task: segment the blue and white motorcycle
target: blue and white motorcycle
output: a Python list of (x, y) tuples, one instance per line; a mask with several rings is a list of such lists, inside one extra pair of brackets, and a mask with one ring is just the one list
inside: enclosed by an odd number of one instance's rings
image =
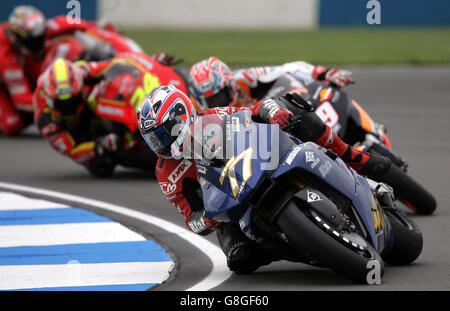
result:
[(251, 239), (286, 259), (331, 269), (359, 283), (371, 283), (377, 276), (381, 278), (384, 272), (384, 262), (394, 265), (410, 264), (421, 254), (423, 242), (422, 235), (416, 224), (395, 206), (392, 190), (389, 186), (366, 179), (358, 174), (333, 153), (311, 142), (303, 142), (274, 125), (256, 123), (252, 121), (250, 112), (242, 111), (234, 114), (221, 116), (220, 122), (202, 121), (201, 144), (197, 136), (197, 144), (201, 150), (192, 154), (203, 154), (197, 157), (197, 170), (202, 191), (206, 216), (217, 221), (239, 223), (241, 230)]

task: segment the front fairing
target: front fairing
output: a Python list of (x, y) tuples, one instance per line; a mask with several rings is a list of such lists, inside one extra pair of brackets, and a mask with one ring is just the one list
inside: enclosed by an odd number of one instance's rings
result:
[[(207, 161), (198, 159), (197, 166), (199, 179), (203, 194), (206, 217), (225, 222), (238, 222), (243, 232), (252, 239), (252, 229), (253, 209), (246, 203), (246, 199), (264, 176), (269, 176), (274, 180), (293, 170), (304, 171), (315, 176), (323, 182), (334, 188), (352, 202), (355, 210), (367, 232), (367, 239), (379, 252), (384, 248), (386, 232), (383, 228), (376, 228), (376, 219), (374, 218), (372, 190), (365, 179), (347, 167), (341, 159), (325, 153), (326, 149), (322, 148), (311, 142), (303, 143), (292, 137), (275, 126), (250, 122), (245, 120), (251, 117), (249, 113), (240, 112), (224, 118), (224, 131), (227, 142), (233, 145), (232, 152), (223, 160), (222, 165), (212, 166)], [(238, 140), (242, 143), (240, 148), (236, 148)]]
[(294, 142), (288, 135), (282, 133), (276, 125), (262, 124), (251, 122), (251, 111), (244, 111), (224, 116), (222, 127), (226, 152), (223, 157), (220, 167), (211, 166), (209, 161), (204, 159), (197, 159), (197, 167), (200, 184), (203, 192), (204, 204), (207, 217), (220, 221), (237, 221), (246, 209), (244, 201), (256, 186), (261, 178), (266, 175), (272, 175), (277, 168), (281, 160)]

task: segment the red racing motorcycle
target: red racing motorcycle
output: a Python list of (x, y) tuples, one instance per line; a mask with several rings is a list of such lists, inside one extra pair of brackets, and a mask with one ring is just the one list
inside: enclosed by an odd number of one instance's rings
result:
[(187, 93), (186, 85), (183, 77), (172, 67), (162, 65), (144, 53), (122, 53), (114, 57), (103, 74), (101, 81), (92, 88), (87, 99), (85, 109), (92, 116), (83, 121), (88, 124), (88, 136), (94, 140), (101, 139), (109, 136), (117, 147), (112, 150), (107, 151), (102, 155), (116, 165), (153, 171), (156, 164), (157, 157), (147, 146), (139, 132), (136, 113), (143, 98), (155, 88), (161, 85), (173, 85)]

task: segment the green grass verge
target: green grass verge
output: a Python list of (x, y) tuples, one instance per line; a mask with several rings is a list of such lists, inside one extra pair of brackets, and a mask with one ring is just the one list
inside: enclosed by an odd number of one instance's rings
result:
[(282, 30), (276, 31), (254, 30), (213, 30), (135, 29), (121, 29), (124, 34), (138, 42), (149, 55), (162, 50), (185, 59), (184, 65), (189, 65), (213, 55), (222, 59), (230, 65), (263, 65), (276, 64), (296, 60), (303, 60), (316, 64), (377, 64), (384, 63), (388, 64), (403, 63), (425, 64), (434, 63), (450, 63), (450, 28), (393, 29), (381, 28), (374, 29), (348, 28), (335, 28), (315, 30)]

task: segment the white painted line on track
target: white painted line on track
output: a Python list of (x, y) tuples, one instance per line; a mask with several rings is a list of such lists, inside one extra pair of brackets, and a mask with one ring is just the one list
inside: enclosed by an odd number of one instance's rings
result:
[(67, 208), (68, 206), (64, 204), (49, 201), (40, 199), (30, 199), (23, 196), (12, 193), (3, 193), (0, 197), (0, 211), (6, 210), (10, 210), (10, 204), (13, 200), (15, 209), (23, 210), (38, 209), (48, 209), (63, 208)]
[[(84, 264), (72, 263), (74, 264), (36, 265), (28, 265), (24, 266), (20, 265), (0, 266), (0, 276), (9, 282), (0, 282), (0, 290), (10, 290), (13, 283), (13, 287), (18, 289), (56, 287), (92, 286), (105, 285), (121, 285), (141, 283), (160, 283), (168, 278), (168, 272), (172, 267), (172, 262), (133, 262), (132, 265), (128, 262), (122, 263), (104, 263)], [(98, 275), (102, 275), (101, 280)]]
[[(104, 223), (84, 223), (62, 224), (31, 225), (27, 226), (0, 226), (0, 237), (5, 237), (0, 240), (0, 247), (8, 247), (20, 245), (25, 246), (54, 245), (80, 243), (96, 243), (133, 241), (146, 240), (142, 236), (130, 230), (122, 230), (123, 226), (117, 223), (110, 222)], [(73, 233), (78, 231), (78, 235)]]
[(101, 209), (106, 210), (143, 221), (155, 226), (159, 227), (176, 235), (200, 250), (204, 254), (209, 257), (212, 262), (213, 267), (207, 276), (198, 283), (186, 290), (188, 291), (205, 291), (215, 287), (222, 283), (231, 276), (231, 272), (228, 270), (225, 256), (220, 248), (204, 238), (181, 227), (163, 219), (140, 212), (121, 206), (75, 195), (63, 193), (55, 191), (9, 183), (0, 182), (0, 188), (27, 193), (46, 196), (77, 203), (84, 204)]

